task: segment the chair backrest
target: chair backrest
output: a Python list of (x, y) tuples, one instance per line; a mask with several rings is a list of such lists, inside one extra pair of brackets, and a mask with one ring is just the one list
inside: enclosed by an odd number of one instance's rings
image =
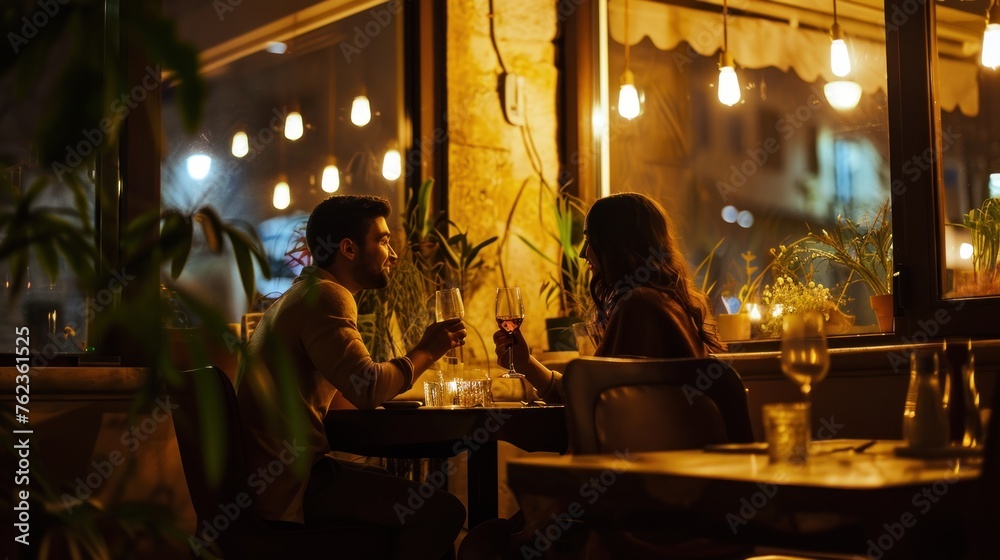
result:
[(171, 385), (169, 391), (172, 399), (178, 407), (171, 412), (187, 484), (199, 520), (208, 519), (219, 514), (220, 505), (237, 503), (236, 497), (247, 490), (247, 468), (237, 398), (233, 386), (225, 372), (213, 366), (182, 372), (180, 383)]
[(652, 359), (578, 358), (568, 364), (562, 381), (571, 449), (578, 454), (607, 453), (617, 451), (646, 451), (700, 448), (711, 443), (752, 442), (753, 438), (745, 388), (739, 376), (731, 366), (714, 358), (696, 359)]

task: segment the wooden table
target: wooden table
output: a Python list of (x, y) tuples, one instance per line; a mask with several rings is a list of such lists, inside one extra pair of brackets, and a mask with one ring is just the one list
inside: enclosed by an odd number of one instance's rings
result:
[(525, 451), (564, 452), (568, 447), (563, 406), (539, 407), (459, 408), (438, 408), (351, 410), (339, 410), (328, 413), (324, 423), (332, 449), (367, 456), (402, 458), (450, 458), (468, 450), (468, 498), (470, 527), (498, 516), (498, 484), (497, 441), (505, 441)]
[[(946, 459), (930, 461), (897, 457), (892, 450), (903, 442), (881, 442), (862, 454), (839, 452), (813, 456), (805, 467), (781, 467), (770, 465), (766, 455), (705, 452), (701, 450), (609, 455), (573, 456), (516, 459), (508, 463), (508, 482), (520, 500), (561, 499), (572, 516), (584, 518), (595, 528), (631, 529), (628, 523), (636, 522), (655, 527), (682, 527), (712, 538), (810, 550), (859, 554), (878, 559), (921, 557), (931, 537), (945, 535), (960, 547), (966, 538), (961, 515), (970, 509), (980, 469), (978, 459)], [(850, 440), (821, 442), (824, 450), (847, 444)]]

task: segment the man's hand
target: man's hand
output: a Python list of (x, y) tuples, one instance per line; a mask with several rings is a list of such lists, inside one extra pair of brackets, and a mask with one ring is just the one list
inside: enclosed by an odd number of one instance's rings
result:
[(412, 350), (425, 352), (431, 356), (431, 362), (437, 361), (452, 349), (464, 345), (467, 336), (467, 332), (462, 319), (455, 318), (432, 324), (426, 328), (422, 338)]

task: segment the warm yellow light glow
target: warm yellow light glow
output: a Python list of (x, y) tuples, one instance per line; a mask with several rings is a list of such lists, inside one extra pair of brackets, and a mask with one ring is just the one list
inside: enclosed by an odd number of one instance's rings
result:
[(741, 93), (738, 78), (732, 65), (720, 66), (720, 71), (718, 85), (718, 100), (725, 105), (732, 106), (741, 100)]
[(385, 154), (382, 167), (382, 174), (385, 179), (391, 181), (397, 180), (401, 175), (401, 156), (399, 151), (395, 149), (390, 149)]
[(824, 87), (824, 93), (828, 101), (833, 108), (840, 111), (845, 111), (854, 109), (858, 104), (862, 95), (862, 89), (859, 83), (851, 81), (845, 80), (843, 81), (836, 81), (827, 83)]
[(760, 304), (754, 303), (748, 303), (746, 306), (751, 322), (755, 324), (761, 322), (762, 320), (761, 308)]
[(621, 117), (630, 120), (636, 118), (640, 113), (640, 103), (637, 89), (634, 84), (634, 77), (631, 71), (626, 69), (622, 75), (618, 103), (618, 111)]
[(984, 32), (981, 60), (983, 66), (995, 69), (1000, 66), (1000, 22), (988, 24)]
[(338, 167), (334, 164), (329, 164), (323, 169), (321, 183), (321, 187), (324, 192), (333, 193), (339, 189), (340, 183), (340, 175)]
[(841, 38), (837, 38), (832, 41), (831, 46), (831, 69), (834, 74), (839, 77), (847, 76), (851, 71), (851, 65), (849, 53), (845, 41)]
[(281, 210), (286, 209), (290, 204), (290, 189), (288, 183), (284, 181), (280, 181), (275, 185), (273, 193), (272, 202), (274, 208)]
[(231, 147), (231, 151), (232, 155), (238, 158), (245, 157), (249, 152), (249, 146), (248, 137), (245, 131), (240, 130), (233, 135)]
[(284, 134), (287, 139), (292, 140), (297, 140), (303, 136), (304, 128), (302, 115), (298, 111), (294, 111), (287, 114), (284, 129)]
[(362, 127), (368, 124), (371, 120), (371, 109), (369, 100), (365, 95), (354, 97), (351, 112), (351, 122), (358, 127)]
[(969, 243), (965, 243), (963, 242), (960, 246), (959, 251), (959, 255), (961, 259), (967, 260), (972, 258), (973, 254), (973, 246)]

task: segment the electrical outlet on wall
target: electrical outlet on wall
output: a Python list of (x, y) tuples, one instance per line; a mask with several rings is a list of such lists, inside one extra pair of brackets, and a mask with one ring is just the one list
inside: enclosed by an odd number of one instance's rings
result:
[(518, 75), (509, 73), (505, 73), (500, 76), (499, 82), (499, 89), (501, 104), (504, 112), (504, 116), (508, 123), (517, 126), (522, 126), (525, 124), (524, 103), (525, 99), (524, 86), (524, 78)]

